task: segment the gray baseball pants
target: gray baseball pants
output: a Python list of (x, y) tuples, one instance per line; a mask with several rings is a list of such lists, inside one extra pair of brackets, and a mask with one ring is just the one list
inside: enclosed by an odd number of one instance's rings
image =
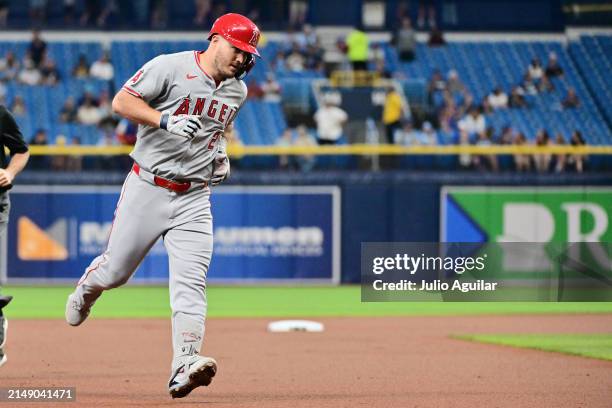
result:
[(206, 277), (213, 249), (212, 223), (209, 188), (201, 188), (183, 193), (178, 193), (153, 184), (142, 172), (139, 176), (132, 170), (125, 180), (115, 212), (107, 247), (104, 253), (93, 260), (78, 283), (77, 289), (88, 303), (96, 300), (103, 291), (121, 286), (127, 282), (158, 238), (162, 237), (169, 256), (169, 288), (172, 313), (173, 369), (178, 366), (185, 357), (199, 352), (202, 344), (207, 306), (206, 295)]

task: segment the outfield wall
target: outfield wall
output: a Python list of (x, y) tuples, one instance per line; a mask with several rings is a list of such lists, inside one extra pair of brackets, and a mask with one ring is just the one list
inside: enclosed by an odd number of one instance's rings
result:
[[(213, 193), (213, 212), (215, 219), (216, 246), (210, 276), (211, 280), (247, 282), (359, 282), (361, 242), (402, 241), (438, 241), (451, 231), (453, 240), (497, 239), (495, 233), (487, 233), (487, 225), (504, 221), (492, 214), (482, 222), (472, 216), (462, 217), (446, 212), (444, 198), (449, 186), (476, 186), (482, 194), (482, 186), (511, 186), (514, 193), (525, 196), (532, 205), (527, 207), (536, 221), (550, 216), (554, 225), (546, 227), (551, 239), (562, 240), (570, 238), (569, 231), (576, 226), (575, 215), (572, 228), (567, 222), (573, 214), (585, 218), (583, 235), (590, 232), (610, 241), (610, 226), (612, 174), (521, 175), (515, 174), (428, 173), (367, 173), (331, 172), (310, 174), (242, 171), (233, 175), (231, 183)], [(50, 174), (25, 172), (13, 193), (13, 208), (9, 230), (8, 275), (12, 281), (33, 278), (43, 281), (75, 281), (95, 254), (103, 249), (123, 174), (117, 173)], [(167, 263), (162, 246), (158, 244), (137, 275), (140, 282), (158, 282), (167, 279)], [(551, 186), (557, 186), (558, 193), (552, 204), (538, 201), (538, 191), (550, 191)], [(480, 203), (464, 211), (454, 209), (463, 215), (491, 206)], [(594, 203), (602, 211), (587, 203), (596, 190), (600, 192)], [(35, 238), (44, 240), (43, 247), (31, 249)], [(495, 202), (499, 202), (499, 191), (492, 190), (498, 196), (483, 194)], [(565, 201), (586, 205), (563, 208)], [(48, 243), (40, 236), (52, 239)], [(528, 240), (527, 235), (516, 239)]]

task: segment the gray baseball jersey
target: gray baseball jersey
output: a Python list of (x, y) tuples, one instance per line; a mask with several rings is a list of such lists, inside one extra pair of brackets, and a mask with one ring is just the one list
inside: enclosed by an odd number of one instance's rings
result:
[(139, 126), (136, 145), (131, 155), (142, 168), (165, 178), (175, 180), (204, 181), (210, 179), (212, 172), (212, 164), (217, 148), (218, 141), (226, 128), (232, 122), (247, 96), (246, 84), (234, 78), (225, 80), (217, 86), (214, 80), (208, 76), (199, 64), (197, 51), (188, 51), (158, 56), (147, 63), (130, 79), (124, 84), (123, 89), (133, 95), (141, 98), (158, 111), (170, 111), (172, 115), (188, 114), (201, 116), (204, 127), (192, 140), (171, 133), (165, 130), (142, 125)]

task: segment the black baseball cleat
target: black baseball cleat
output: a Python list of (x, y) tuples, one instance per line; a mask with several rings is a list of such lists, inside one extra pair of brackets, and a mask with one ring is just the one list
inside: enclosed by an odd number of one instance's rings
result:
[(1, 309), (6, 306), (12, 301), (13, 297), (11, 296), (4, 296), (0, 295), (0, 309)]
[(6, 342), (6, 338), (8, 326), (8, 322), (5, 316), (0, 316), (0, 366), (1, 366), (6, 363), (7, 359), (7, 357), (5, 353), (4, 352), (4, 347)]

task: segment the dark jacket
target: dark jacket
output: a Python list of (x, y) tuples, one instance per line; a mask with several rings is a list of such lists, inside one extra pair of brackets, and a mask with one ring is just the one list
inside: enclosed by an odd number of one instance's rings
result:
[[(7, 147), (11, 155), (18, 153), (25, 153), (29, 150), (19, 129), (13, 117), (8, 110), (4, 106), (0, 105), (0, 167), (5, 169), (8, 165), (9, 159), (4, 151)], [(6, 187), (0, 187), (0, 193), (6, 191)]]

